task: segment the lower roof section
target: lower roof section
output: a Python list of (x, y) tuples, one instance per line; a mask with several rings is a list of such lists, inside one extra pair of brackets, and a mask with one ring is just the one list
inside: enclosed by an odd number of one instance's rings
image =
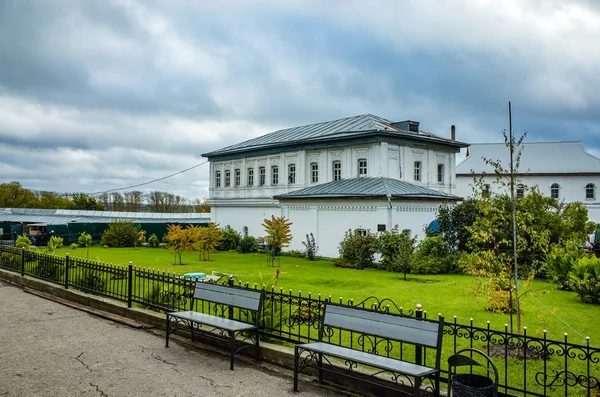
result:
[(457, 196), (392, 178), (385, 178), (381, 177), (377, 178), (362, 177), (360, 178), (344, 179), (313, 186), (295, 191), (275, 196), (273, 198), (278, 200), (289, 199), (328, 198), (374, 198), (378, 197), (397, 198), (426, 199), (429, 200), (443, 200), (458, 201), (463, 199)]

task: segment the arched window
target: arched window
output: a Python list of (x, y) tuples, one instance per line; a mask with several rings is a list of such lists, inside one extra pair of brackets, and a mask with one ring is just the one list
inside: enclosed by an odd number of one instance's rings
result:
[(524, 185), (520, 184), (519, 184), (516, 189), (516, 198), (523, 198), (524, 196)]
[(557, 199), (559, 198), (559, 194), (560, 186), (558, 183), (555, 183), (550, 186), (551, 191), (551, 198)]
[(586, 193), (586, 199), (590, 200), (594, 200), (595, 198), (595, 185), (591, 183), (590, 183), (585, 186)]

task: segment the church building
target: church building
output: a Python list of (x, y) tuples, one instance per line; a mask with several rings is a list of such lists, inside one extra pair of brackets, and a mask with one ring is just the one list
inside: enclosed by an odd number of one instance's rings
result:
[(263, 220), (272, 216), (286, 216), (293, 224), (291, 228), (293, 239), (290, 249), (302, 249), (307, 234), (312, 233), (319, 248), (318, 256), (338, 257), (338, 245), (347, 229), (359, 229), (363, 233), (389, 230), (395, 226), (423, 238), (425, 226), (435, 219), (438, 207), (445, 202), (455, 202), (462, 199), (456, 195), (455, 155), (468, 144), (456, 141), (453, 127), (449, 139), (420, 130), (418, 122), (410, 120), (395, 122), (370, 114), (366, 114), (342, 119), (280, 130), (217, 150), (202, 155), (210, 161), (209, 203), (211, 207), (211, 220), (222, 227), (230, 226), (244, 235), (264, 236)]

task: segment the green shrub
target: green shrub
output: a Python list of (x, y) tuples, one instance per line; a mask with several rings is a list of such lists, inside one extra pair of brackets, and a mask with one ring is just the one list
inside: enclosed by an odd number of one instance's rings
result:
[(303, 251), (297, 250), (290, 250), (288, 251), (281, 251), (280, 254), (281, 256), (285, 256), (297, 258), (303, 258), (305, 257), (305, 253)]
[(130, 221), (124, 221), (118, 220), (111, 223), (108, 229), (104, 230), (101, 240), (101, 244), (111, 247), (134, 247), (138, 240), (139, 232), (141, 229), (141, 225), (136, 225)]
[(16, 255), (8, 252), (3, 252), (0, 256), (0, 265), (11, 268), (15, 269), (19, 269), (21, 265), (21, 259), (20, 255)]
[(51, 236), (47, 244), (46, 251), (46, 252), (50, 253), (54, 253), (56, 249), (61, 248), (63, 244), (63, 240), (64, 241), (62, 237), (55, 236)]
[(356, 269), (358, 267), (354, 264), (351, 264), (347, 263), (342, 259), (337, 259), (335, 260), (334, 260), (333, 264), (335, 267), (346, 268)]
[(305, 249), (304, 255), (305, 255), (307, 259), (311, 260), (311, 261), (315, 259), (316, 254), (318, 250), (318, 245), (317, 247), (315, 239), (312, 233), (306, 235), (306, 240), (301, 243), (304, 245)]
[(148, 239), (148, 243), (150, 247), (156, 248), (159, 247), (160, 243), (160, 242), (156, 234), (152, 234)]
[(344, 262), (355, 265), (360, 269), (374, 266), (373, 265), (374, 255), (377, 249), (377, 238), (368, 232), (362, 236), (358, 229), (353, 231), (351, 230), (346, 231), (344, 239), (339, 244), (338, 248), (339, 248), (340, 257)]
[(452, 254), (450, 245), (445, 241), (442, 236), (425, 237), (418, 245), (412, 272), (419, 274), (428, 274), (451, 273), (457, 272), (458, 268), (457, 264), (458, 260), (457, 256)]
[(573, 240), (567, 242), (564, 247), (562, 246), (554, 245), (546, 255), (545, 262), (542, 268), (546, 275), (563, 290), (569, 290), (570, 288), (569, 273), (574, 264), (585, 254), (579, 250), (577, 241)]
[(382, 257), (381, 268), (389, 271), (400, 272), (404, 273), (404, 278), (406, 281), (406, 275), (412, 271), (414, 260), (414, 255), (413, 255), (416, 238), (411, 238), (407, 232), (399, 233), (397, 224), (391, 231), (385, 231), (379, 236), (378, 243), (378, 248)]
[(23, 235), (18, 237), (15, 243), (15, 247), (18, 248), (20, 248), (29, 249), (32, 243), (30, 239), (25, 235)]
[(574, 263), (569, 273), (569, 285), (572, 290), (576, 292), (583, 302), (590, 303), (600, 304), (600, 259), (593, 256), (585, 256), (578, 259), (576, 263)]
[(229, 227), (225, 227), (227, 228), (222, 229), (223, 234), (223, 238), (217, 247), (217, 251), (222, 251), (237, 250), (240, 243), (241, 238), (241, 234), (235, 230)]
[(76, 250), (78, 248), (78, 244), (77, 243), (73, 243), (70, 245), (70, 249), (72, 250)]
[(238, 251), (241, 253), (250, 253), (257, 252), (259, 249), (258, 243), (255, 237), (251, 236), (246, 236), (240, 240)]

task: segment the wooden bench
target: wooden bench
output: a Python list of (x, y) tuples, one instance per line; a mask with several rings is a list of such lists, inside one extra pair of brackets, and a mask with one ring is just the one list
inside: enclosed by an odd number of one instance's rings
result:
[[(215, 315), (196, 312), (192, 310), (181, 312), (167, 312), (166, 317), (166, 347), (168, 347), (169, 335), (179, 329), (187, 330), (191, 332), (193, 342), (195, 331), (205, 326), (211, 327), (210, 331), (202, 335), (227, 341), (230, 346), (230, 369), (234, 370), (234, 357), (236, 353), (245, 348), (250, 347), (256, 349), (256, 358), (260, 361), (259, 332), (260, 313), (262, 308), (263, 296), (263, 290), (253, 290), (207, 283), (197, 280), (190, 308), (194, 309), (194, 300), (201, 300), (214, 303), (212, 308)], [(248, 322), (233, 319), (234, 308), (246, 311)], [(241, 334), (245, 334), (242, 340), (237, 340), (236, 337)]]
[[(319, 380), (323, 382), (323, 371), (334, 373), (404, 393), (409, 394), (401, 388), (405, 377), (412, 385), (412, 395), (419, 396), (423, 378), (431, 378), (435, 384), (434, 395), (439, 396), (440, 364), (443, 324), (443, 317), (438, 323), (404, 317), (363, 309), (331, 304), (326, 304), (320, 329), (318, 342), (296, 345), (294, 361), (294, 391), (298, 391), (298, 375), (303, 369), (310, 367), (318, 370)], [(407, 343), (415, 346), (415, 363), (376, 354), (376, 350), (389, 351), (392, 341)], [(333, 334), (334, 330), (345, 330), (360, 335), (358, 348), (364, 347), (364, 351), (340, 346), (327, 341)], [(394, 383), (389, 385), (384, 382), (372, 380), (365, 376), (360, 377), (354, 376), (354, 370), (360, 364), (379, 369), (373, 376), (385, 373), (390, 374)], [(435, 359), (431, 366), (421, 365), (422, 347), (435, 349)], [(345, 371), (331, 364), (327, 356), (343, 360), (349, 369)], [(330, 366), (323, 367), (323, 355)], [(337, 333), (334, 338), (339, 341)], [(409, 377), (413, 378), (414, 382)]]

